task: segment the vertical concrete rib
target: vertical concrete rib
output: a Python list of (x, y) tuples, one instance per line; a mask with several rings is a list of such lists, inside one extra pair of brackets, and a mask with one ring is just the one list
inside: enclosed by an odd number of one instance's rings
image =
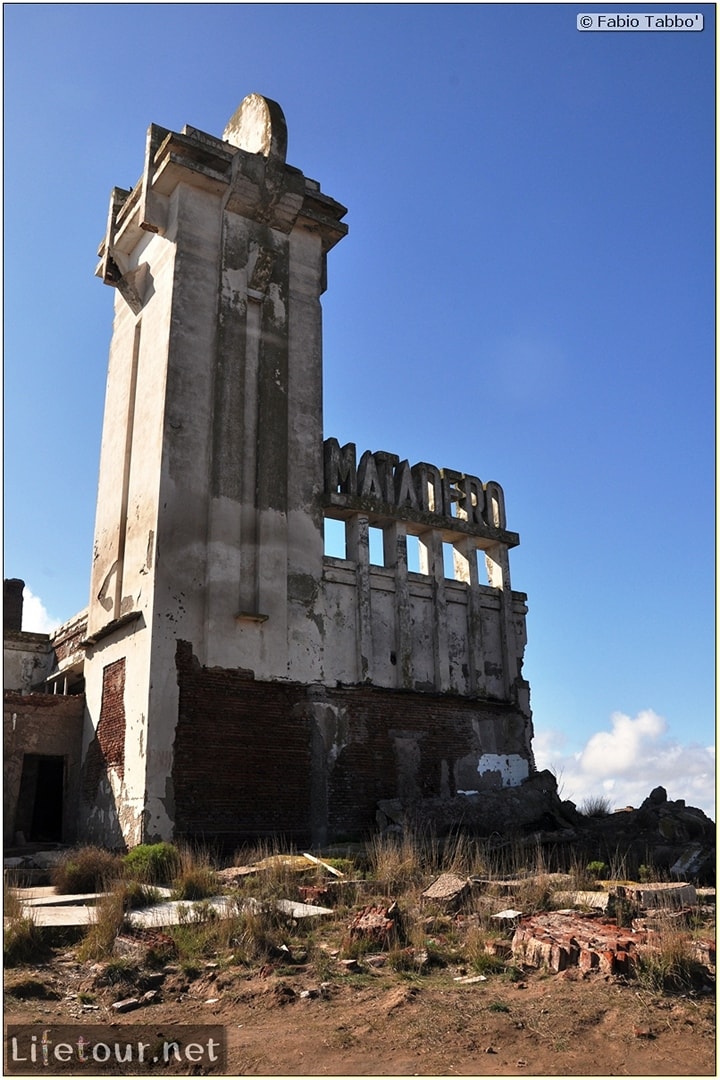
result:
[(429, 575), (432, 583), (433, 605), (435, 616), (433, 631), (434, 680), (436, 690), (446, 690), (450, 684), (450, 670), (448, 648), (447, 604), (445, 595), (442, 534), (434, 529), (419, 536), (420, 564), (421, 572)]
[(125, 553), (127, 534), (127, 523), (130, 477), (134, 432), (135, 412), (141, 332), (141, 322), (139, 319), (134, 328), (129, 389), (128, 394), (125, 443), (122, 478), (120, 517), (118, 525), (118, 562), (113, 603), (113, 617), (117, 618), (122, 614), (121, 607), (123, 588)]
[(241, 562), (239, 610), (249, 614), (257, 613), (259, 588), (257, 487), (258, 481), (258, 380), (262, 303), (262, 297), (248, 296), (246, 322), (246, 340), (244, 378), (243, 448), (241, 471), (242, 506), (240, 524), (240, 542)]
[(407, 532), (405, 523), (395, 522), (383, 528), (385, 566), (395, 570), (395, 644), (396, 686), (408, 689), (412, 688), (412, 643), (407, 551)]
[(349, 558), (355, 562), (356, 572), (357, 661), (357, 678), (361, 683), (372, 679), (372, 617), (369, 560), (369, 522), (366, 515), (356, 514), (347, 522), (346, 533)]

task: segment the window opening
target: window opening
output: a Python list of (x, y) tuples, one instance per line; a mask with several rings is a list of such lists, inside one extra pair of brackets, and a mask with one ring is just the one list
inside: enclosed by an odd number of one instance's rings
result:
[(347, 559), (346, 536), (346, 527), (344, 521), (332, 518), (324, 517), (324, 552), (325, 556), (341, 559)]
[(370, 564), (383, 567), (385, 565), (384, 554), (384, 540), (382, 527), (369, 526), (369, 560)]

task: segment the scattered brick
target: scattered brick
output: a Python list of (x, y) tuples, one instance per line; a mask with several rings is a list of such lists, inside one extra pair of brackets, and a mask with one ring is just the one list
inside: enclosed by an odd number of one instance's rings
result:
[(553, 912), (523, 918), (515, 933), (512, 943), (513, 956), (529, 966), (547, 968), (556, 973), (575, 966), (584, 972), (596, 970), (607, 975), (630, 974), (638, 950), (648, 942), (648, 932), (620, 929), (614, 924), (595, 917)]
[(375, 947), (382, 949), (388, 949), (397, 943), (400, 936), (400, 919), (398, 905), (394, 902), (388, 907), (377, 905), (368, 905), (355, 915), (348, 927), (348, 937), (351, 942), (359, 940), (372, 943)]

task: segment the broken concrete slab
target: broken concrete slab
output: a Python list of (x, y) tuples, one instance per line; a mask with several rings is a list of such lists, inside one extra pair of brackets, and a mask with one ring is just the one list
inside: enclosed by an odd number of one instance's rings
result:
[(588, 891), (562, 892), (554, 894), (553, 900), (570, 908), (590, 908), (604, 912), (608, 909), (610, 898), (610, 893), (606, 891)]
[[(93, 907), (100, 900), (109, 894), (105, 893), (57, 894), (50, 886), (51, 890), (36, 897), (30, 897), (22, 898), (22, 902), (25, 907), (36, 909), (40, 907), (56, 907), (79, 906), (83, 905)], [(41, 890), (32, 890), (36, 892)]]
[(333, 909), (329, 908), (282, 899), (275, 900), (275, 907), (292, 918), (297, 919), (309, 918), (334, 914)]
[(447, 911), (455, 911), (471, 891), (471, 884), (470, 880), (453, 873), (444, 873), (434, 880), (421, 894), (421, 900), (425, 902), (431, 901)]
[(132, 927), (157, 927), (178, 925), (184, 922), (191, 922), (196, 918), (201, 919), (204, 913), (213, 912), (217, 917), (228, 918), (237, 913), (237, 904), (234, 899), (226, 896), (217, 896), (198, 902), (202, 907), (196, 907), (194, 903), (186, 901), (168, 901), (149, 907), (128, 912), (127, 921)]
[(86, 905), (58, 905), (36, 906), (31, 909), (33, 920), (37, 926), (52, 927), (77, 927), (90, 925), (95, 919), (95, 906)]
[(613, 890), (618, 896), (642, 908), (678, 908), (697, 904), (697, 895), (694, 885), (685, 882), (681, 883), (654, 882), (643, 884), (635, 883), (619, 885)]

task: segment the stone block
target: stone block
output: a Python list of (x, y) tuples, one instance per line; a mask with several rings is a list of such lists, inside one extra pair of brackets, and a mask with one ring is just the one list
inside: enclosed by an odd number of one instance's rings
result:
[(433, 902), (446, 911), (456, 910), (471, 891), (471, 884), (469, 880), (452, 873), (446, 873), (441, 875), (426, 888), (421, 895), (422, 902)]

